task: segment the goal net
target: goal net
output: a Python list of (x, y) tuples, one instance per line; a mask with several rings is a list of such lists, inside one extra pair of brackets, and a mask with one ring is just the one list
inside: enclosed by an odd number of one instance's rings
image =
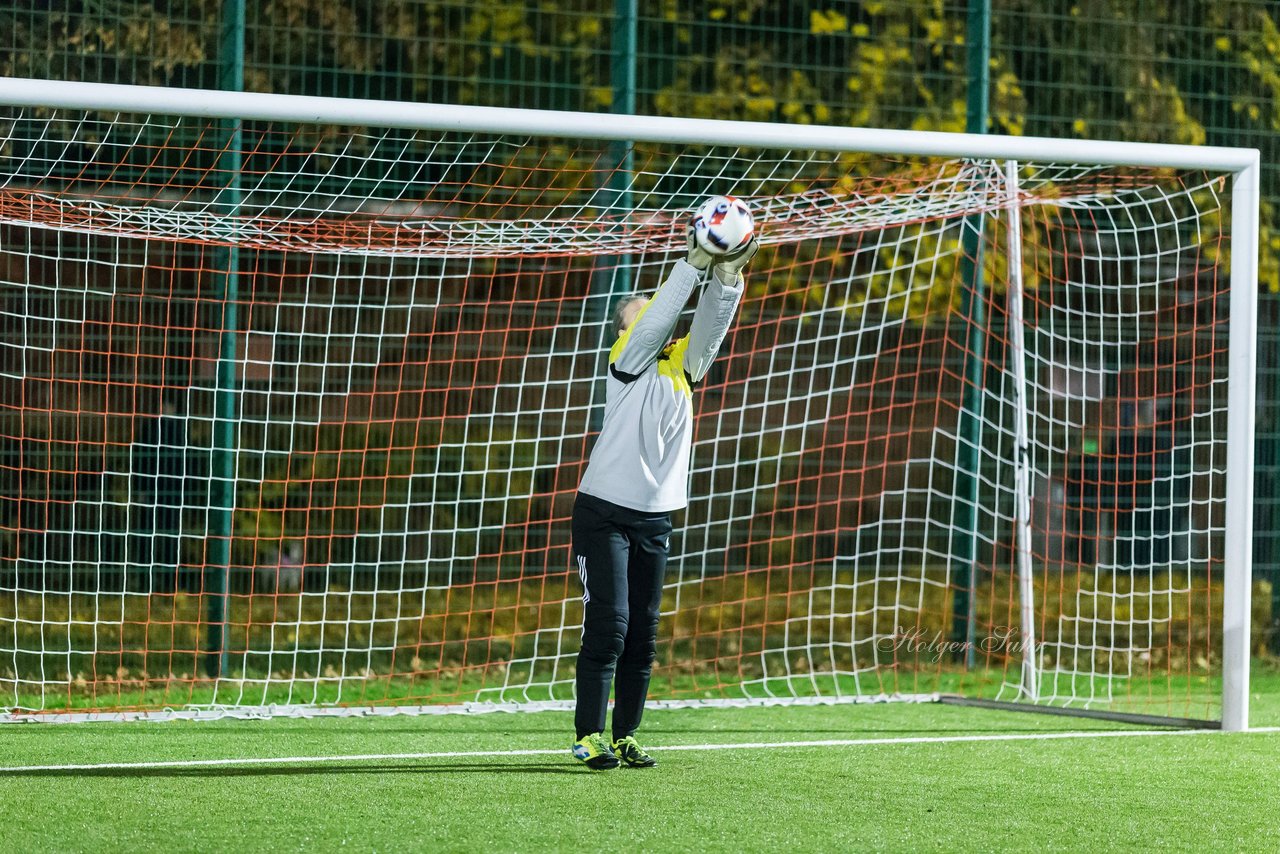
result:
[(690, 507), (677, 515), (651, 697), (660, 704), (966, 699), (1218, 721), (1248, 645), (1248, 450), (1251, 371), (1248, 300), (1233, 300), (1231, 255), (1247, 276), (1253, 223), (1230, 151), (1079, 145), (1068, 158), (1030, 140), (1018, 157), (960, 136), (945, 153), (929, 135), (441, 108), (43, 84), (41, 97), (0, 109), (0, 701), (9, 719), (562, 707), (571, 702), (583, 596), (570, 554), (570, 510), (602, 413), (608, 310), (621, 294), (653, 290), (684, 251), (684, 221), (703, 196), (726, 191), (749, 201), (763, 235), (737, 321), (696, 398)]

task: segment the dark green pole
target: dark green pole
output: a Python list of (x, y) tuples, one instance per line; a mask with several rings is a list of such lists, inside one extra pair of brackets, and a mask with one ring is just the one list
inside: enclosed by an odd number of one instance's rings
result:
[[(636, 0), (618, 0), (614, 9), (613, 38), (613, 112), (622, 115), (634, 115), (636, 110)], [(613, 143), (611, 159), (616, 166), (608, 177), (614, 209), (620, 211), (631, 210), (631, 173), (635, 166), (635, 150), (631, 142), (619, 141)], [(618, 267), (618, 278), (627, 278), (626, 286), (617, 283), (612, 290), (618, 294), (630, 291), (630, 270), (624, 261)]]
[[(954, 588), (952, 641), (962, 645), (964, 665), (971, 668), (975, 662), (975, 609), (977, 569), (976, 509), (978, 505), (981, 434), (981, 411), (986, 331), (985, 290), (981, 260), (983, 215), (965, 217), (962, 235), (961, 277), (965, 287), (961, 310), (968, 329), (968, 346), (965, 358), (965, 378), (960, 425), (960, 456), (955, 495), (956, 566), (965, 583)], [(968, 87), (966, 129), (968, 133), (986, 133), (989, 109), (990, 0), (969, 0), (967, 18), (967, 63)]]
[[(636, 59), (637, 25), (637, 0), (616, 0), (611, 75), (613, 94), (611, 109), (614, 114), (633, 115), (636, 111), (637, 64)], [(625, 141), (611, 143), (611, 161), (614, 166), (609, 178), (608, 187), (611, 192), (606, 194), (616, 212), (622, 213), (630, 210), (632, 203), (630, 185), (634, 164), (633, 143)], [(610, 294), (623, 294), (632, 291), (632, 277), (629, 257), (620, 255), (617, 259)]]
[[(209, 555), (205, 572), (207, 611), (206, 673), (215, 678), (228, 672), (228, 583), (236, 497), (237, 405), (236, 354), (238, 333), (238, 246), (232, 245), (215, 250), (215, 294), (223, 309), (214, 404), (214, 430)], [(224, 0), (220, 52), (220, 87), (225, 90), (244, 91), (245, 0)], [(225, 182), (220, 190), (219, 209), (230, 217), (238, 216), (241, 198), (241, 130), (237, 120), (225, 120), (222, 127), (225, 144), (218, 161), (218, 174)]]
[[(611, 113), (630, 116), (636, 112), (636, 82), (637, 0), (616, 0), (612, 45), (611, 79), (612, 89)], [(597, 322), (603, 335), (613, 297), (628, 293), (634, 289), (630, 256), (624, 255), (601, 257), (592, 279), (592, 303), (599, 307), (594, 310), (587, 308), (587, 317)], [(633, 143), (626, 141), (616, 141), (609, 144), (607, 159), (608, 177), (599, 190), (600, 199), (614, 217), (624, 218), (633, 205), (630, 184), (634, 166)], [(603, 420), (603, 402), (593, 407), (590, 421), (592, 430), (599, 430)], [(597, 399), (603, 401), (603, 392)]]

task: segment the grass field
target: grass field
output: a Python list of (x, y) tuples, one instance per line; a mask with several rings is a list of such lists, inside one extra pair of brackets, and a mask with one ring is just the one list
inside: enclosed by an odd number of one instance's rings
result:
[[(439, 851), (642, 850), (649, 851), (904, 850), (1279, 850), (1275, 781), (1280, 733), (1171, 732), (1107, 722), (926, 704), (650, 711), (641, 735), (661, 762), (655, 770), (591, 773), (576, 765), (567, 752), (571, 719), (567, 713), (71, 725), (2, 726), (5, 795), (0, 798), (0, 851), (292, 850)], [(1255, 673), (1252, 725), (1280, 727), (1280, 673)], [(22, 767), (109, 764), (135, 767), (16, 770)]]

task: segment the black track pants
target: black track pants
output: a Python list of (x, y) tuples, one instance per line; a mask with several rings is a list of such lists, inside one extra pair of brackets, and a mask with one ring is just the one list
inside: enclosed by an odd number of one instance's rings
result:
[(615, 740), (633, 734), (641, 721), (655, 654), (663, 582), (672, 527), (669, 513), (647, 513), (629, 509), (579, 492), (573, 509), (572, 528), (574, 557), (585, 588), (584, 622), (576, 676), (577, 702), (575, 720), (577, 737), (604, 730), (611, 682), (616, 678), (612, 735)]

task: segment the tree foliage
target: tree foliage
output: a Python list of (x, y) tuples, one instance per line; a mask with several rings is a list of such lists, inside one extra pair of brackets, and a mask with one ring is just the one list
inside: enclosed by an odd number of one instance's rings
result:
[[(993, 4), (989, 123), (991, 132), (1176, 143), (1259, 146), (1265, 163), (1275, 163), (1280, 114), (1280, 9), (1264, 0), (1189, 0), (1176, 4), (1143, 0), (997, 0)], [(765, 121), (954, 131), (964, 129), (967, 109), (966, 4), (935, 0), (808, 0), (664, 0), (640, 5), (636, 54), (639, 112)], [(496, 0), (484, 4), (447, 0), (269, 0), (247, 4), (245, 79), (252, 90), (526, 107), (608, 111), (613, 105), (614, 0)], [(0, 73), (17, 76), (170, 85), (215, 86), (220, 59), (220, 4), (198, 0), (69, 0), (35, 6), (15, 3), (0, 12)], [(1280, 236), (1270, 224), (1280, 192), (1280, 169), (1264, 173), (1263, 281), (1280, 291)]]

